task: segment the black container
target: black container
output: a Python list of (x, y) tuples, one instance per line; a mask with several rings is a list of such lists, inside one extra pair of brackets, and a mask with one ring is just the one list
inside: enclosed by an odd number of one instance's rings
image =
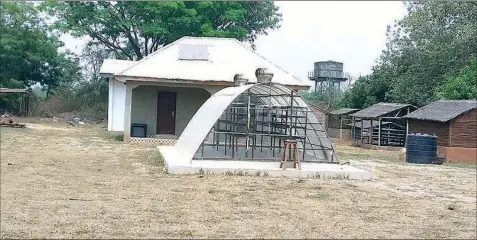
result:
[(407, 137), (406, 158), (406, 162), (411, 163), (429, 164), (437, 162), (437, 136), (432, 135), (414, 134), (408, 134)]
[(145, 138), (146, 137), (147, 129), (147, 125), (145, 124), (136, 123), (132, 123), (131, 126), (131, 134), (130, 132), (131, 137), (141, 137)]

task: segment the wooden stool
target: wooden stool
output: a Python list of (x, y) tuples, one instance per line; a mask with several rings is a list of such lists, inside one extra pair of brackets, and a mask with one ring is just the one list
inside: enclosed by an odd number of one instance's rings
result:
[[(284, 143), (284, 149), (280, 165), (280, 168), (285, 169), (288, 167), (292, 167), (297, 169), (301, 169), (300, 164), (298, 157), (297, 141), (295, 140), (285, 140)], [(293, 162), (288, 162), (287, 160), (293, 160), (291, 161)], [(287, 159), (287, 155), (288, 155), (288, 159)]]

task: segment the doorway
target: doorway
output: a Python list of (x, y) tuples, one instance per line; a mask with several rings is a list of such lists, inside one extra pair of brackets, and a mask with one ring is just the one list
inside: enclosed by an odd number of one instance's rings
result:
[(158, 97), (157, 111), (157, 115), (156, 134), (175, 134), (175, 130), (176, 106), (176, 92), (159, 92)]

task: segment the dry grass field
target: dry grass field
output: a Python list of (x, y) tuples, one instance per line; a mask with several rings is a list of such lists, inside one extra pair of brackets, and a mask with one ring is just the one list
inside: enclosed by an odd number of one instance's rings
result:
[(102, 126), (70, 126), (66, 123), (35, 120), (30, 119), (27, 129), (1, 128), (1, 238), (365, 238), (476, 238), (476, 170), (474, 166), (458, 165), (414, 165), (404, 163), (397, 152), (359, 149), (339, 142), (337, 146), (342, 161), (350, 161), (351, 165), (372, 171), (374, 180), (343, 180), (297, 179), (246, 176), (202, 176), (194, 175), (184, 176), (165, 174), (160, 156), (154, 145), (128, 144), (115, 140)]

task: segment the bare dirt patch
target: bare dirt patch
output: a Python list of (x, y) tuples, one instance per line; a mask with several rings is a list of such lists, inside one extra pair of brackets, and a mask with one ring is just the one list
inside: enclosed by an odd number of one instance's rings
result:
[(100, 126), (73, 127), (61, 122), (40, 121), (26, 129), (1, 128), (1, 238), (265, 238), (476, 238), (476, 168), (466, 168), (443, 165), (410, 165), (399, 160), (398, 152), (357, 149), (340, 142), (337, 146), (342, 160), (349, 160), (351, 165), (372, 171), (374, 179), (369, 181), (349, 180), (294, 179), (244, 176), (182, 176), (165, 174), (161, 159), (154, 145), (126, 144), (116, 140)]

